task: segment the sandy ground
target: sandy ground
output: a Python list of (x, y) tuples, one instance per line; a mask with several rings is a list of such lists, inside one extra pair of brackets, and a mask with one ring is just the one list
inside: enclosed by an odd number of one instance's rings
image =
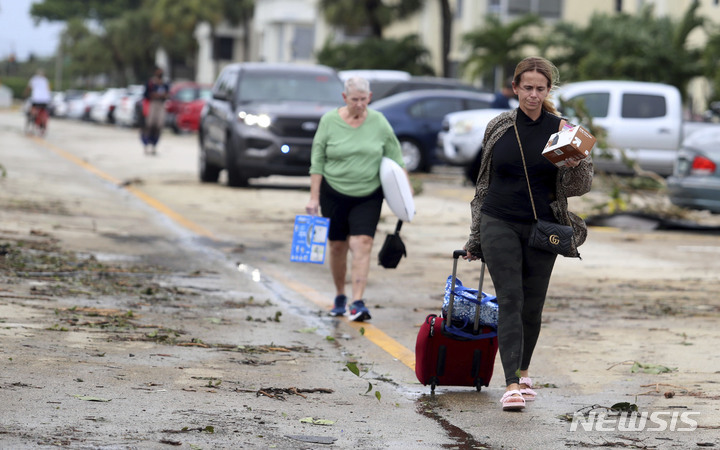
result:
[[(467, 388), (442, 387), (431, 397), (406, 364), (369, 338), (380, 330), (393, 342), (412, 351), (419, 325), (427, 314), (438, 311), (444, 282), (451, 268), (451, 250), (462, 246), (468, 232), (468, 204), (473, 192), (451, 170), (418, 177), (423, 184), (416, 220), (402, 228), (409, 255), (395, 271), (373, 267), (367, 294), (374, 320), (363, 327), (323, 315), (334, 296), (326, 266), (290, 264), (287, 252), (292, 217), (301, 212), (307, 198), (307, 180), (265, 179), (246, 190), (198, 184), (194, 170), (196, 147), (192, 136), (164, 136), (157, 159), (142, 156), (133, 131), (56, 121), (46, 141), (23, 137), (14, 114), (0, 114), (0, 162), (8, 172), (0, 181), (0, 299), (0, 448), (323, 448), (545, 448), (592, 447), (675, 448), (719, 445), (720, 336), (717, 332), (720, 245), (717, 235), (631, 229), (591, 228), (589, 240), (581, 249), (583, 260), (558, 259), (532, 370), (541, 397), (522, 414), (500, 414), (497, 401), (502, 391), (502, 371), (497, 358), (492, 384), (479, 393)], [(574, 412), (598, 411), (624, 401), (666, 420), (668, 430), (629, 431), (609, 428), (571, 431), (569, 419)], [(477, 282), (477, 265), (461, 263), (461, 275), (468, 286)], [(574, 203), (574, 210), (590, 212), (602, 191)], [(385, 210), (377, 240), (394, 228), (394, 218)], [(693, 432), (676, 431), (688, 417), (697, 423)], [(347, 363), (358, 365), (360, 378), (348, 370)], [(150, 204), (138, 192), (157, 200)], [(716, 218), (702, 215), (704, 223)]]

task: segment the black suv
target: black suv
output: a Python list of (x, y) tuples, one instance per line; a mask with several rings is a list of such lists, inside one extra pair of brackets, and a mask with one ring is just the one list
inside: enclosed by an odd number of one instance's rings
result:
[(321, 116), (330, 109), (341, 106), (343, 85), (335, 70), (325, 66), (311, 65), (256, 63), (238, 63), (226, 66), (214, 83), (212, 99), (207, 101), (202, 113), (199, 131), (200, 154), (199, 159), (200, 180), (204, 182), (218, 182), (220, 170), (227, 170), (227, 182), (229, 186), (247, 186), (249, 178), (273, 175), (307, 176), (310, 164), (311, 144)]

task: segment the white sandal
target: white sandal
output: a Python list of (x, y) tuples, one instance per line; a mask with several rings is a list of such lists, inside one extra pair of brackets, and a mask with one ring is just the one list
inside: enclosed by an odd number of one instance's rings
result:
[(520, 388), (520, 392), (525, 401), (534, 401), (537, 395), (536, 391), (532, 389), (533, 384), (531, 379), (528, 377), (520, 377), (519, 384), (523, 384), (527, 386), (526, 388)]
[(519, 411), (525, 408), (525, 400), (519, 390), (511, 390), (505, 392), (500, 400), (502, 404), (502, 411)]

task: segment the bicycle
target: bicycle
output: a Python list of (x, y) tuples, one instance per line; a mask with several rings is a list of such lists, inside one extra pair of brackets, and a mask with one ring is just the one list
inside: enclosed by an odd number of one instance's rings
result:
[(49, 114), (46, 105), (37, 104), (33, 104), (27, 114), (27, 119), (25, 129), (27, 134), (35, 134), (43, 137), (47, 128), (48, 118)]

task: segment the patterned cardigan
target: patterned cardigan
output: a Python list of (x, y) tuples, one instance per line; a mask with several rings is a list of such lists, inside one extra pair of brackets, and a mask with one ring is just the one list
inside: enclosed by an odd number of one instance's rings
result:
[[(574, 236), (572, 249), (573, 257), (580, 257), (577, 247), (584, 243), (587, 236), (587, 227), (584, 221), (577, 215), (568, 211), (568, 203), (567, 198), (573, 196), (580, 196), (590, 191), (593, 177), (593, 167), (591, 157), (584, 158), (575, 168), (563, 167), (559, 168), (556, 183), (556, 199), (550, 205), (556, 219), (559, 223), (573, 226)], [(480, 234), (481, 208), (488, 191), (490, 185), (492, 150), (499, 138), (509, 129), (513, 127), (517, 117), (517, 109), (502, 113), (490, 121), (485, 132), (483, 143), (481, 165), (477, 182), (475, 195), (471, 203), (472, 224), (469, 239), (465, 247), (471, 254), (482, 255)]]

